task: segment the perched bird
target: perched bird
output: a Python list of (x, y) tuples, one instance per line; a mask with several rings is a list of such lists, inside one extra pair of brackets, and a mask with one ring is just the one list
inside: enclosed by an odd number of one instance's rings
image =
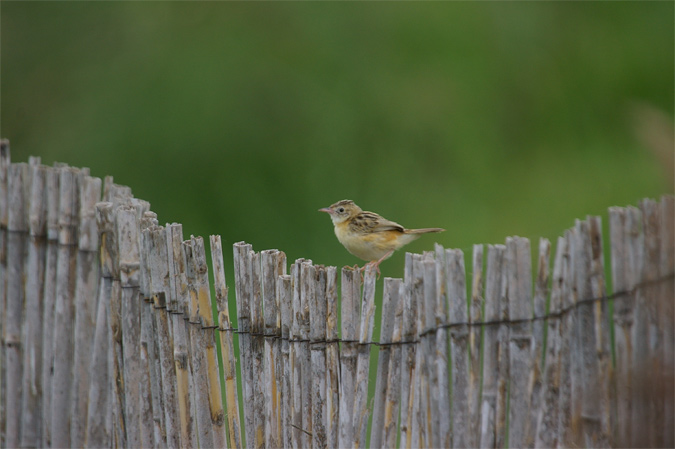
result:
[(353, 255), (368, 262), (363, 268), (369, 265), (373, 266), (380, 273), (379, 264), (384, 260), (392, 255), (394, 251), (415, 240), (422, 234), (440, 232), (445, 230), (440, 228), (407, 229), (396, 223), (388, 220), (373, 212), (364, 211), (351, 200), (342, 200), (326, 208), (318, 210), (330, 214), (333, 223), (336, 236), (346, 249)]

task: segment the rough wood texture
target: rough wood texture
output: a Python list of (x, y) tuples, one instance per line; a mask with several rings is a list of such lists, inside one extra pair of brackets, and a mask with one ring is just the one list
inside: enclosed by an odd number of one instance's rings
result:
[(483, 295), (483, 258), (484, 246), (479, 244), (473, 246), (472, 282), (470, 312), (470, 323), (472, 323), (470, 330), (470, 340), (469, 347), (471, 356), (469, 376), (469, 405), (468, 410), (471, 429), (468, 444), (472, 447), (476, 447), (480, 440), (480, 399), (482, 375), (481, 353), (482, 337), (482, 327), (476, 324), (482, 321), (482, 313), (484, 300)]
[[(484, 370), (483, 389), (481, 409), (480, 447), (503, 447), (498, 445), (497, 441), (503, 441), (503, 429), (497, 427), (498, 416), (497, 415), (498, 403), (501, 397), (499, 386), (499, 360), (500, 354), (503, 349), (500, 345), (498, 325), (492, 324), (485, 327), (484, 342)], [(500, 309), (502, 286), (502, 271), (505, 249), (504, 245), (489, 245), (487, 255), (485, 298), (485, 321), (489, 323), (500, 319)]]
[(343, 343), (340, 349), (340, 396), (339, 409), (340, 425), (338, 447), (344, 447), (351, 446), (354, 439), (353, 415), (356, 386), (356, 362), (359, 334), (357, 325), (360, 321), (360, 289), (361, 283), (360, 275), (349, 267), (342, 268), (341, 287), (341, 332)]
[(452, 363), (452, 369), (451, 373), (453, 394), (452, 399), (452, 419), (453, 439), (452, 444), (456, 447), (470, 447), (471, 433), (470, 417), (466, 412), (469, 408), (470, 355), (469, 350), (470, 338), (468, 326), (468, 315), (466, 295), (464, 257), (461, 250), (446, 250), (446, 285), (449, 307), (448, 321), (451, 326), (450, 331), (450, 343)]
[(225, 396), (227, 411), (226, 417), (228, 424), (229, 448), (242, 448), (241, 431), (239, 412), (239, 402), (237, 394), (236, 371), (236, 364), (233, 339), (233, 328), (230, 320), (228, 298), (228, 288), (226, 284), (221, 239), (219, 235), (210, 236), (212, 262), (214, 277), (214, 284), (218, 313), (218, 317), (225, 384)]
[(85, 176), (81, 178), (80, 195), (78, 242), (79, 251), (77, 255), (74, 330), (74, 353), (71, 431), (71, 445), (78, 447), (83, 446), (86, 436), (86, 420), (88, 413), (88, 403), (92, 349), (96, 316), (96, 304), (95, 300), (99, 277), (98, 256), (98, 235), (95, 214), (95, 206), (101, 196), (101, 179)]
[[(399, 294), (399, 281), (391, 278), (384, 278), (382, 313), (380, 331), (380, 343), (382, 344), (378, 356), (375, 393), (373, 407), (373, 415), (371, 428), (370, 447), (383, 447), (385, 430), (387, 426), (391, 426), (392, 412), (386, 413), (387, 404), (385, 400), (388, 394), (389, 380), (391, 376), (390, 371), (390, 364), (392, 348), (390, 344), (392, 342), (395, 320), (395, 315)], [(385, 425), (385, 418), (388, 419)]]
[[(23, 373), (21, 331), (23, 320), (25, 295), (23, 279), (25, 275), (24, 269), (26, 240), (25, 235), (28, 230), (28, 194), (30, 186), (29, 169), (28, 164), (13, 164), (9, 167), (8, 180), (8, 195), (9, 209), (8, 216), (6, 301), (4, 321), (4, 345), (5, 351), (3, 363), (6, 367), (3, 380), (5, 385), (4, 400), (6, 413), (4, 430), (5, 436), (4, 444), (8, 447), (16, 447), (20, 445), (22, 381)], [(60, 390), (59, 398), (66, 404), (63, 394)]]
[(354, 447), (366, 447), (366, 439), (368, 420), (367, 396), (368, 394), (368, 377), (370, 358), (370, 345), (369, 343), (372, 339), (375, 310), (375, 286), (376, 276), (375, 269), (369, 265), (365, 271), (362, 305), (360, 317), (359, 344), (357, 348), (356, 373), (356, 383), (355, 387), (353, 415), (354, 439), (353, 443)]
[(339, 367), (338, 324), (337, 270), (336, 267), (326, 267), (326, 337), (327, 341), (326, 354), (326, 385), (327, 389), (326, 398), (326, 447), (331, 448), (338, 448), (339, 416)]
[(532, 304), (530, 243), (528, 239), (517, 237), (507, 238), (506, 245), (506, 255), (508, 287), (509, 319), (514, 321), (510, 324), (509, 345), (509, 365), (510, 377), (509, 400), (509, 445), (516, 447), (524, 447), (533, 445), (533, 429), (529, 427), (530, 405), (530, 400), (532, 396), (532, 385), (529, 381), (533, 363), (532, 358), (532, 324), (529, 320), (533, 317)]
[(79, 192), (79, 174), (74, 168), (62, 168), (60, 172), (59, 223), (59, 247), (57, 259), (56, 298), (54, 313), (54, 358), (52, 384), (51, 443), (53, 447), (67, 447), (71, 446), (70, 417), (72, 388), (73, 350), (74, 346), (73, 335), (77, 248), (76, 244)]
[(30, 168), (31, 174), (29, 217), (30, 236), (28, 240), (28, 250), (26, 262), (25, 305), (25, 320), (22, 332), (23, 348), (23, 365), (24, 369), (23, 378), (21, 408), (22, 412), (21, 429), (21, 445), (25, 447), (36, 447), (41, 444), (42, 380), (42, 313), (46, 247), (46, 196), (45, 191), (47, 171), (46, 167), (33, 164)]
[[(536, 279), (532, 279), (528, 240), (517, 237), (487, 248), (486, 273), (483, 277), (483, 245), (473, 246), (471, 297), (468, 302), (463, 252), (440, 247), (420, 255), (406, 254), (405, 279), (384, 279), (381, 342), (371, 342), (376, 298), (375, 270), (342, 269), (341, 318), (337, 308), (337, 269), (299, 258), (285, 275), (286, 256), (274, 249), (256, 253), (244, 242), (234, 245), (238, 329), (231, 322), (220, 237), (211, 236), (216, 298), (212, 304), (204, 243), (199, 236), (184, 242), (181, 224), (160, 227), (147, 202), (132, 198), (130, 189), (105, 178), (102, 202), (98, 202), (102, 182), (64, 164), (44, 168), (36, 157), (27, 164), (10, 164), (7, 143), (0, 140), (0, 282), (1, 352), (0, 372), (0, 442), (1, 446), (154, 447), (471, 447), (672, 446), (673, 339), (674, 199), (642, 200), (637, 207), (611, 208), (609, 217), (612, 294), (607, 293), (600, 217), (581, 219), (558, 240), (551, 277), (549, 273), (550, 243), (540, 239)], [(234, 335), (239, 335), (245, 428), (240, 429)], [(216, 332), (222, 349), (222, 358), (216, 357)], [(373, 415), (369, 442), (366, 436), (370, 411)], [(221, 358), (224, 380), (218, 378)], [(609, 356), (616, 354), (616, 370)]]

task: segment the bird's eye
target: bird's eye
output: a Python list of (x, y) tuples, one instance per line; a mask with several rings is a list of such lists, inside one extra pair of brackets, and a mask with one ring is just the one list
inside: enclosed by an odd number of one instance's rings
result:
[(344, 207), (340, 207), (337, 209), (338, 213), (344, 213), (345, 210)]

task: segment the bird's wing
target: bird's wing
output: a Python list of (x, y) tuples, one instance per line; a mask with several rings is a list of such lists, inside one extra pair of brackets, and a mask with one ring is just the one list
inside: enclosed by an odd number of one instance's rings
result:
[(350, 225), (353, 231), (362, 233), (366, 232), (381, 232), (391, 230), (395, 230), (401, 232), (405, 232), (405, 228), (397, 223), (388, 220), (372, 212), (361, 212), (354, 217), (351, 222)]

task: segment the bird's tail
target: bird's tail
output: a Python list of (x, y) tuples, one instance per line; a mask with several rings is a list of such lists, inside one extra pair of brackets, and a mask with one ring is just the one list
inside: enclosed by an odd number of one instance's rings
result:
[(419, 234), (432, 233), (436, 233), (445, 231), (445, 229), (439, 228), (424, 228), (420, 229), (406, 229), (405, 232), (407, 234)]

